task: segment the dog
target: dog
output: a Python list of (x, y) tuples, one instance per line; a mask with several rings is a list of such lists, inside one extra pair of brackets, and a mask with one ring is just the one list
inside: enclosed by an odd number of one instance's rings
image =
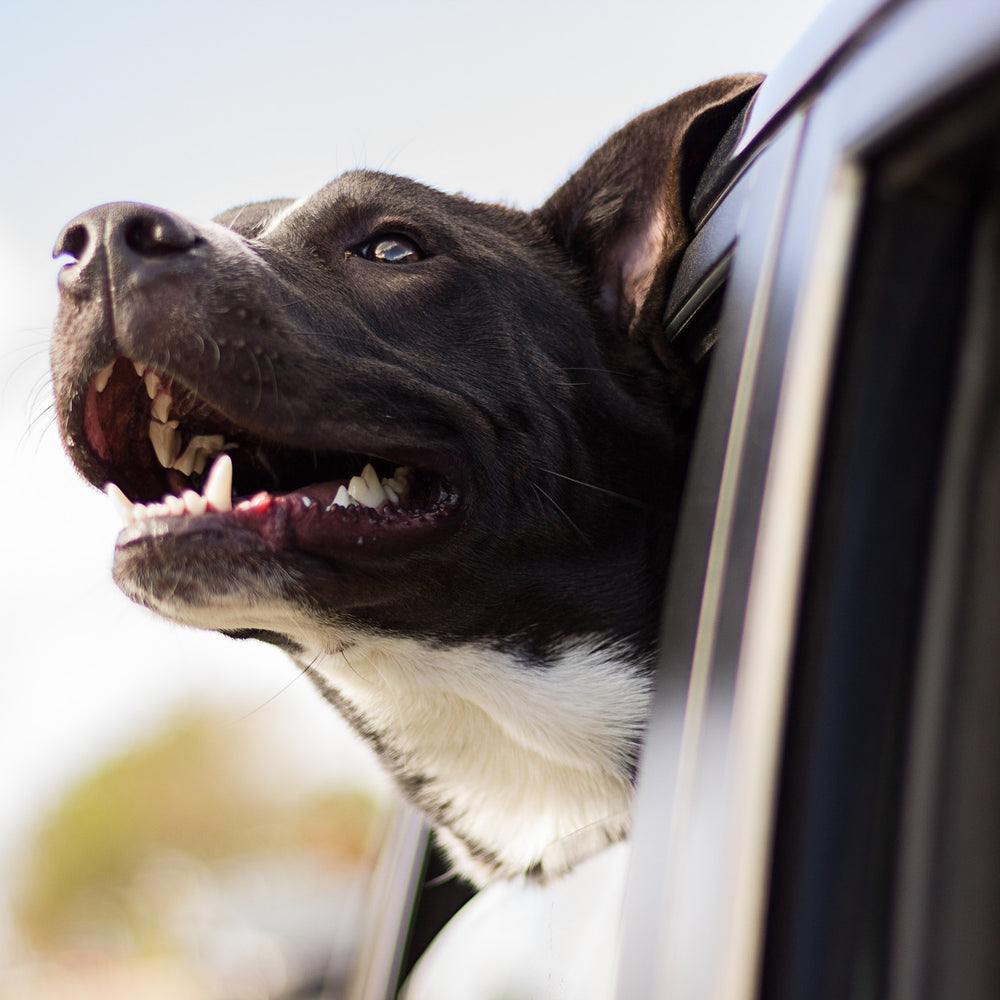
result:
[(72, 220), (58, 237), (60, 301), (51, 351), (56, 410), (64, 446), (80, 474), (112, 496), (127, 522), (114, 547), (113, 577), (127, 596), (175, 622), (276, 644), (285, 650), (377, 754), (404, 794), (426, 814), (457, 871), (477, 885), (523, 873), (544, 880), (627, 835), (637, 758), (648, 711), (659, 611), (698, 396), (698, 375), (662, 341), (661, 319), (671, 276), (692, 230), (685, 211), (708, 157), (761, 78), (741, 75), (704, 85), (637, 117), (606, 141), (541, 207), (531, 213), (445, 194), (408, 179), (366, 170), (349, 171), (307, 198), (242, 205), (205, 224), (135, 202), (103, 205)]

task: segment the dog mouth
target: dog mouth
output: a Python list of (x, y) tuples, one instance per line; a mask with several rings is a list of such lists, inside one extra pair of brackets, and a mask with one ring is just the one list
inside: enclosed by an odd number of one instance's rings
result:
[(423, 543), (426, 535), (454, 522), (460, 499), (446, 475), (408, 457), (298, 448), (239, 425), (167, 374), (121, 356), (91, 378), (84, 396), (83, 429), (87, 454), (85, 475), (103, 486), (127, 525), (118, 545), (168, 533), (187, 535), (231, 529), (252, 532), (272, 547), (332, 556), (345, 550), (394, 551)]

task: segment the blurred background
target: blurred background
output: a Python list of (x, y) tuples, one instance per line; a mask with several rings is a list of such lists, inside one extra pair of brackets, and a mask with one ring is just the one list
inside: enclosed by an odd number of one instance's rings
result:
[(108, 570), (118, 519), (103, 497), (76, 478), (62, 454), (51, 411), (46, 348), (55, 301), (51, 246), (62, 224), (87, 207), (111, 200), (149, 201), (200, 220), (242, 201), (306, 194), (345, 169), (364, 166), (410, 175), (445, 190), (528, 208), (535, 206), (617, 125), (682, 90), (728, 72), (771, 69), (821, 7), (820, 0), (589, 3), (584, 0), (508, 0), (500, 5), (421, 0), (363, 3), (175, 0), (169, 4), (13, 0), (0, 16), (0, 517), (0, 1000), (141, 997), (145, 1000), (252, 1000), (338, 996), (358, 941), (359, 912), (391, 797), (367, 753), (279, 652), (172, 626), (133, 606), (112, 587)]

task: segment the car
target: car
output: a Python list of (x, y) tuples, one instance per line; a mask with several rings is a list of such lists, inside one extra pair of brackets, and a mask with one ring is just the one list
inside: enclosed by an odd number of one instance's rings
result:
[[(705, 386), (665, 602), (656, 697), (641, 765), (629, 856), (541, 891), (548, 936), (523, 917), (530, 886), (502, 888), (513, 938), (498, 934), (482, 901), (454, 882), (425, 887), (440, 875), (419, 820), (405, 816), (390, 847), (353, 998), (393, 997), (431, 936), (462, 905), (413, 972), (406, 997), (499, 996), (496, 964), (518, 970), (533, 946), (542, 968), (518, 996), (650, 998), (967, 998), (995, 996), (1000, 978), (1000, 334), (1000, 5), (976, 0), (843, 0), (827, 10), (736, 119), (707, 167), (690, 208), (697, 231), (673, 279), (662, 335), (705, 371)], [(580, 885), (597, 894), (581, 914)]]

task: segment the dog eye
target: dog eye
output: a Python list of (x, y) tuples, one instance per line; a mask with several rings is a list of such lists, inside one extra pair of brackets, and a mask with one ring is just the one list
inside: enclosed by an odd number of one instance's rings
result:
[(367, 260), (394, 264), (415, 262), (424, 259), (424, 255), (420, 248), (409, 238), (399, 235), (386, 235), (369, 241), (357, 249), (357, 254)]

